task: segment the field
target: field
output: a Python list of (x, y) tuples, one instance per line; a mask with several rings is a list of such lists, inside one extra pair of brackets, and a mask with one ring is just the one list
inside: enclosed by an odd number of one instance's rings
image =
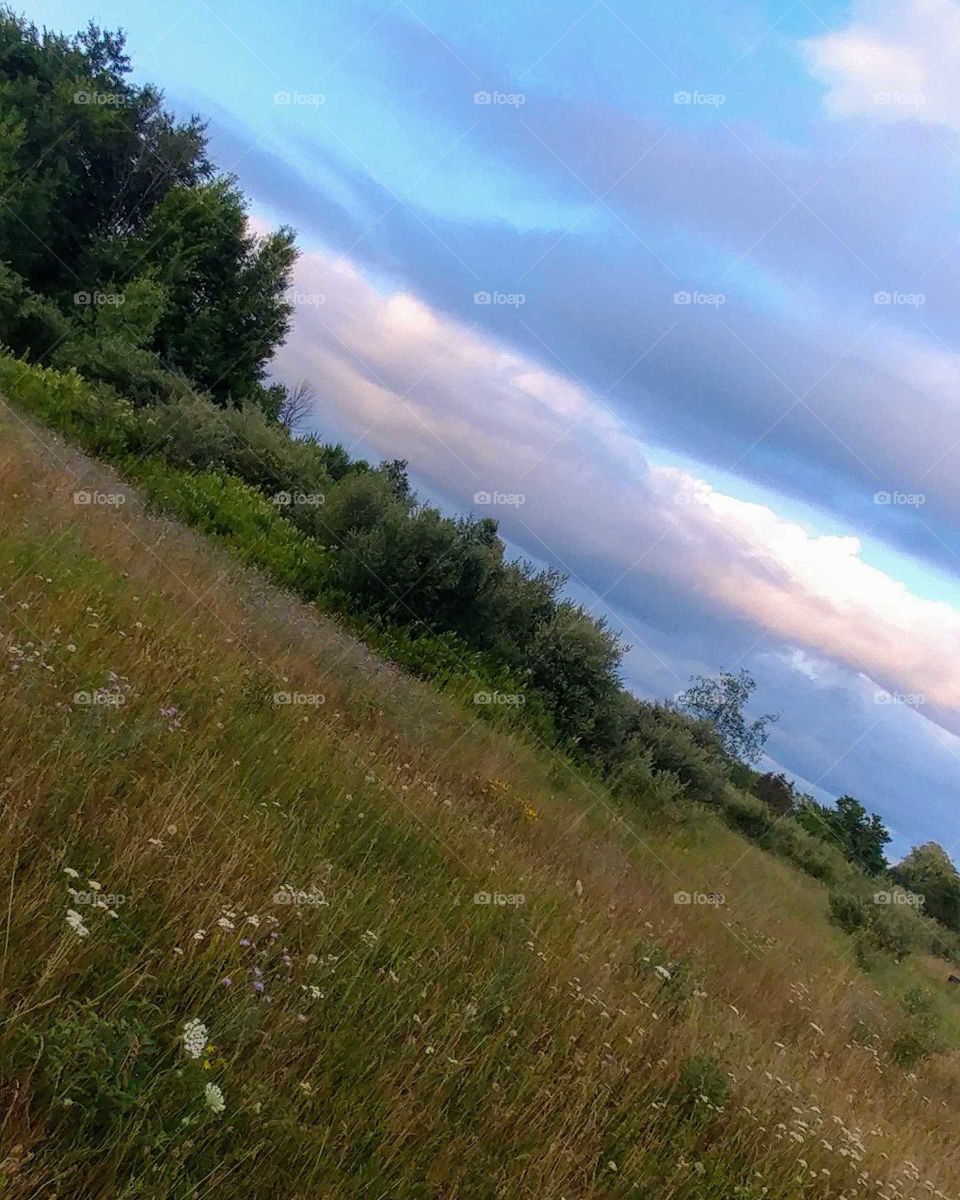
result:
[[(483, 723), (448, 697), (384, 664), (325, 617), (262, 581), (198, 535), (148, 511), (128, 484), (6, 408), (0, 417), (0, 801), (3, 815), (0, 849), (0, 1197), (7, 1198), (369, 1197), (387, 1200), (628, 1197), (687, 1200), (953, 1196), (960, 1194), (958, 1012), (942, 963), (917, 957), (862, 970), (851, 939), (828, 921), (827, 890), (697, 810), (668, 824), (641, 803), (627, 808), (553, 752)], [(935, 1016), (944, 1044), (904, 1067), (903, 1037), (920, 1037)], [(913, 1012), (909, 995), (917, 982), (934, 989), (936, 1013)]]

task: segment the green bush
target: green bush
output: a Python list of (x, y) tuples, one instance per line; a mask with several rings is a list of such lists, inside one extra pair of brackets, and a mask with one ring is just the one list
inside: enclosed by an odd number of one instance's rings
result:
[(754, 796), (739, 791), (730, 784), (724, 787), (722, 814), (730, 826), (755, 841), (761, 841), (774, 830), (777, 819), (768, 806)]
[(871, 925), (871, 914), (865, 901), (860, 897), (848, 891), (834, 890), (830, 892), (828, 901), (831, 920), (847, 933), (853, 933)]
[(899, 1024), (897, 1033), (890, 1046), (891, 1057), (898, 1065), (911, 1069), (930, 1056), (943, 1051), (948, 1043), (933, 997), (922, 988), (916, 987), (907, 992), (901, 1002), (905, 1017)]
[(698, 1053), (687, 1059), (681, 1069), (673, 1094), (674, 1102), (688, 1120), (710, 1120), (716, 1111), (722, 1109), (730, 1094), (730, 1082), (728, 1074), (710, 1054)]

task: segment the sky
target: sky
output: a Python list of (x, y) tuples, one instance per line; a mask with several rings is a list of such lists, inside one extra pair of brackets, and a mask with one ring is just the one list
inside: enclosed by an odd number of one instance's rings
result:
[(420, 492), (449, 510), (496, 516), (512, 552), (565, 570), (572, 595), (625, 634), (624, 682), (641, 696), (676, 695), (694, 674), (746, 668), (757, 681), (758, 710), (782, 713), (767, 743), (764, 768), (784, 771), (820, 799), (852, 792), (889, 824), (894, 856), (933, 838), (960, 859), (960, 163), (960, 4), (950, 0), (696, 0), (536, 0), (467, 4), (445, 0), (230, 0), (85, 0), (42, 0), (29, 8), (36, 22), (71, 31), (87, 17), (126, 30), (136, 78), (159, 83), (175, 111), (207, 117), (213, 158), (242, 183), (257, 227), (294, 226), (302, 253), (293, 279), (294, 326), (272, 369), (281, 381), (311, 381), (316, 396), (307, 426), (372, 460), (406, 457)]

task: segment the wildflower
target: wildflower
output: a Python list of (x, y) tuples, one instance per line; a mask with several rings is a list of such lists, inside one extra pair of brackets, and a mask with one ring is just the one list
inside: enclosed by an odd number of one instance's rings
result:
[(204, 1090), (205, 1102), (207, 1106), (213, 1114), (218, 1115), (225, 1110), (225, 1099), (221, 1088), (217, 1085), (213, 1083), (207, 1083)]
[(235, 929), (235, 924), (226, 917), (220, 917), (217, 923), (220, 928), (227, 930), (231, 930)]
[(233, 981), (230, 977), (226, 977), (221, 980), (221, 985), (228, 987), (232, 986)]
[(583, 885), (581, 880), (577, 879), (575, 885), (575, 890), (578, 897), (582, 896), (583, 892)]
[(207, 1043), (208, 1033), (206, 1026), (197, 1019), (191, 1019), (184, 1023), (182, 1035), (185, 1051), (190, 1058), (199, 1059), (203, 1053)]
[(64, 873), (70, 877), (75, 879), (79, 877), (79, 872), (74, 869), (70, 867), (64, 867), (63, 869)]
[(667, 981), (673, 978), (668, 969), (662, 965), (656, 964), (653, 969), (662, 978)]
[(102, 885), (98, 882), (92, 879), (88, 879), (88, 886), (95, 891), (100, 891)]
[(88, 937), (90, 931), (84, 923), (79, 913), (72, 909), (68, 909), (66, 915), (66, 923), (82, 938)]

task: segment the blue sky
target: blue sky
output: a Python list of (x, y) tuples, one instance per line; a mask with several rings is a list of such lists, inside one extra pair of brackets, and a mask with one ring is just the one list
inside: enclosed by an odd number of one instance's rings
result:
[[(461, 512), (483, 491), (524, 497), (495, 511), (515, 552), (565, 567), (575, 596), (626, 632), (626, 680), (641, 694), (676, 693), (691, 673), (744, 666), (759, 680), (759, 704), (784, 714), (768, 744), (769, 760), (824, 796), (852, 791), (891, 824), (897, 852), (930, 837), (960, 849), (957, 787), (960, 756), (960, 287), (960, 90), (954, 66), (960, 42), (960, 5), (955, 0), (648, 4), (595, 0), (459, 5), (432, 0), (325, 4), (174, 0), (164, 5), (91, 0), (87, 13), (103, 25), (125, 27), (137, 76), (160, 83), (174, 108), (208, 117), (213, 155), (248, 191), (254, 221), (295, 226), (303, 253), (294, 286), (295, 328), (274, 366), (278, 378), (315, 383), (314, 427), (372, 458), (407, 456), (422, 492)], [(36, 21), (72, 30), (78, 7), (48, 0), (30, 9)], [(478, 305), (478, 292), (517, 298)]]

